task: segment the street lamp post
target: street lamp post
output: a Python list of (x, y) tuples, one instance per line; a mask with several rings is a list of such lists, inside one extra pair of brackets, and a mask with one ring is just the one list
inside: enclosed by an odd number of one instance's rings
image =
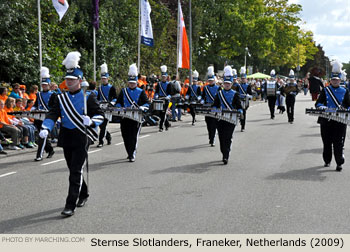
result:
[(244, 66), (246, 70), (246, 59), (248, 51), (248, 47), (246, 47), (245, 50), (245, 59)]

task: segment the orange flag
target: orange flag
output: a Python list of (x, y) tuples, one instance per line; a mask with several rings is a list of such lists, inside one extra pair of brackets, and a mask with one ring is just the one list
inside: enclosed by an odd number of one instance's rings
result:
[(183, 68), (190, 69), (190, 61), (189, 44), (187, 36), (186, 29), (185, 25), (182, 11), (180, 1), (179, 2), (178, 8), (179, 12), (179, 39), (178, 64), (178, 68)]

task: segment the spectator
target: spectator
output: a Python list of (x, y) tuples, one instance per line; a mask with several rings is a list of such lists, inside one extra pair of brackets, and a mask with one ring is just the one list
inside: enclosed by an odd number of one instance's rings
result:
[[(177, 105), (180, 101), (180, 98), (181, 86), (179, 82), (180, 81), (177, 81), (175, 74), (172, 78), (172, 82), (170, 83), (171, 87), (171, 94), (172, 108), (171, 106), (172, 112), (172, 121), (176, 122), (176, 116), (180, 122), (181, 120), (181, 108), (179, 107), (177, 107)], [(177, 109), (177, 114), (176, 112)]]
[(50, 90), (57, 94), (61, 94), (62, 93), (58, 86), (55, 82), (52, 82), (50, 86)]
[(36, 97), (36, 95), (38, 91), (38, 86), (36, 85), (32, 85), (30, 88), (29, 99), (32, 99), (34, 102), (35, 103), (37, 95)]
[[(21, 132), (20, 137), (22, 141), (22, 144), (21, 142), (16, 146), (22, 149), (26, 148), (25, 147), (31, 148), (35, 147), (28, 144), (29, 132), (28, 127), (25, 126), (21, 120), (19, 120), (12, 115), (8, 115), (8, 117), (14, 126), (15, 125)], [(4, 109), (8, 114), (8, 112), (12, 112), (14, 111), (13, 109), (15, 106), (15, 99), (11, 97), (10, 97), (6, 100)]]
[[(4, 151), (2, 146), (0, 142), (0, 154), (2, 155), (6, 155), (8, 154)], [(2, 141), (6, 141), (6, 139), (0, 131), (0, 140)]]
[(23, 111), (24, 109), (22, 105), (22, 100), (21, 98), (17, 98), (15, 101), (15, 108), (14, 106), (13, 111)]
[(6, 87), (0, 87), (0, 100), (2, 100), (5, 104), (5, 100), (6, 101), (8, 97), (7, 95), (8, 91)]
[[(21, 97), (20, 88), (20, 84), (16, 83), (13, 85), (13, 89), (9, 96), (10, 97), (15, 98), (13, 99), (23, 98)], [(5, 102), (6, 104), (6, 101)]]
[(26, 92), (26, 86), (24, 85), (20, 85), (20, 89), (21, 97), (27, 99), (29, 99), (29, 96)]
[(10, 144), (9, 149), (14, 150), (19, 150), (20, 148), (16, 146), (19, 145), (21, 131), (16, 127), (13, 125), (4, 108), (4, 103), (1, 99), (0, 102), (0, 132), (10, 135), (12, 140), (12, 144)]
[(29, 99), (27, 102), (27, 104), (25, 108), (26, 111), (30, 111), (31, 109), (34, 105), (34, 100), (33, 99)]

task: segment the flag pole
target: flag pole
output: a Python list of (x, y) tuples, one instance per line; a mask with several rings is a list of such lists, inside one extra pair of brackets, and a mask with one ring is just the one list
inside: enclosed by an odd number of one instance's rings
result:
[(189, 29), (190, 37), (189, 35), (190, 44), (189, 42), (190, 56), (190, 78), (189, 82), (190, 80), (190, 86), (192, 83), (192, 23), (191, 6), (191, 0), (189, 0), (189, 27), (190, 25)]
[(138, 41), (138, 65), (137, 63), (139, 73), (141, 73), (140, 60), (140, 55), (141, 39), (141, 0), (139, 0), (139, 26)]
[(178, 0), (178, 7), (177, 24), (177, 64), (176, 68), (177, 70), (176, 77), (179, 78), (179, 43), (180, 41), (179, 42), (180, 37), (179, 39), (180, 29), (180, 12), (179, 14), (180, 10), (179, 8), (180, 4), (180, 0)]
[(93, 53), (94, 61), (93, 65), (94, 69), (93, 74), (94, 72), (94, 80), (96, 83), (96, 29), (94, 25), (93, 28)]
[(39, 80), (41, 79), (40, 72), (42, 65), (42, 42), (41, 25), (41, 15), (40, 4), (40, 0), (37, 1), (38, 7), (38, 21), (39, 37)]

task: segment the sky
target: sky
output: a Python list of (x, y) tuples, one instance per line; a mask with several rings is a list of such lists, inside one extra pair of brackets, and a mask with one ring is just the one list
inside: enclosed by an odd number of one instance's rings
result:
[(288, 2), (302, 5), (301, 17), (304, 23), (300, 26), (306, 30), (310, 30), (313, 32), (316, 45), (320, 44), (328, 57), (332, 60), (335, 59), (339, 60), (344, 63), (350, 63), (350, 0), (290, 0)]

